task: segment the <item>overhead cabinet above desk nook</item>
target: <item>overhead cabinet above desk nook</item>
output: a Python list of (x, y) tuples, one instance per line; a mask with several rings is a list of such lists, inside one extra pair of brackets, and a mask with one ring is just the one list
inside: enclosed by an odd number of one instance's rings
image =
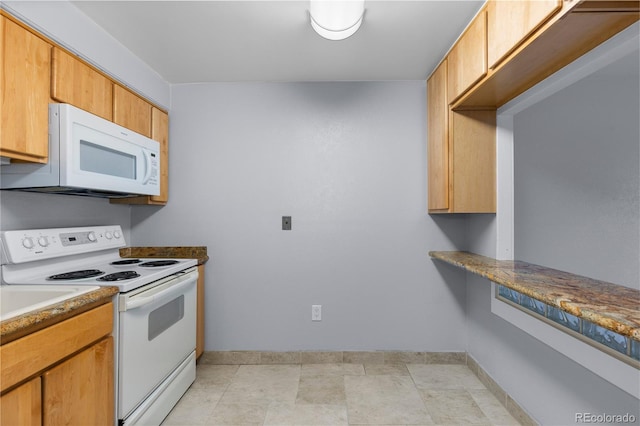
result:
[(427, 80), (427, 93), (428, 213), (496, 213), (496, 112), (498, 108), (638, 20), (640, 4), (636, 1), (557, 0), (527, 1), (510, 1), (488, 0)]

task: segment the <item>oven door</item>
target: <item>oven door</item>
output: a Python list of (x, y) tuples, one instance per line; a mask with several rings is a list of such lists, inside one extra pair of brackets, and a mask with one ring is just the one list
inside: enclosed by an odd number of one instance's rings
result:
[(196, 335), (196, 284), (198, 273), (195, 267), (181, 273), (119, 296), (119, 347), (118, 388), (118, 419), (124, 419), (154, 391), (195, 349)]

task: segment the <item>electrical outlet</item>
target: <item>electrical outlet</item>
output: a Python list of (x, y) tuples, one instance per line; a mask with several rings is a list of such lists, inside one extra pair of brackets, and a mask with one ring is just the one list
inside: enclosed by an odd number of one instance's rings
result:
[(322, 306), (320, 305), (312, 305), (312, 321), (321, 321), (322, 319)]

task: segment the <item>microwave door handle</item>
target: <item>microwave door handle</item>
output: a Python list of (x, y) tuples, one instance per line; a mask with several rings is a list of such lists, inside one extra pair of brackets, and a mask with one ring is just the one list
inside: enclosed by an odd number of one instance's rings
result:
[(151, 174), (152, 172), (150, 154), (145, 150), (143, 150), (143, 154), (145, 161), (145, 174), (143, 179), (142, 184), (146, 184), (149, 180), (151, 178)]

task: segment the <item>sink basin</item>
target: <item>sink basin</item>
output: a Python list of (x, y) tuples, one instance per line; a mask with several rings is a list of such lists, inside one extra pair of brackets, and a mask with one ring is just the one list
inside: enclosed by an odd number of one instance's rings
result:
[(98, 289), (98, 286), (47, 285), (4, 285), (0, 287), (0, 322), (11, 318), (55, 304)]

